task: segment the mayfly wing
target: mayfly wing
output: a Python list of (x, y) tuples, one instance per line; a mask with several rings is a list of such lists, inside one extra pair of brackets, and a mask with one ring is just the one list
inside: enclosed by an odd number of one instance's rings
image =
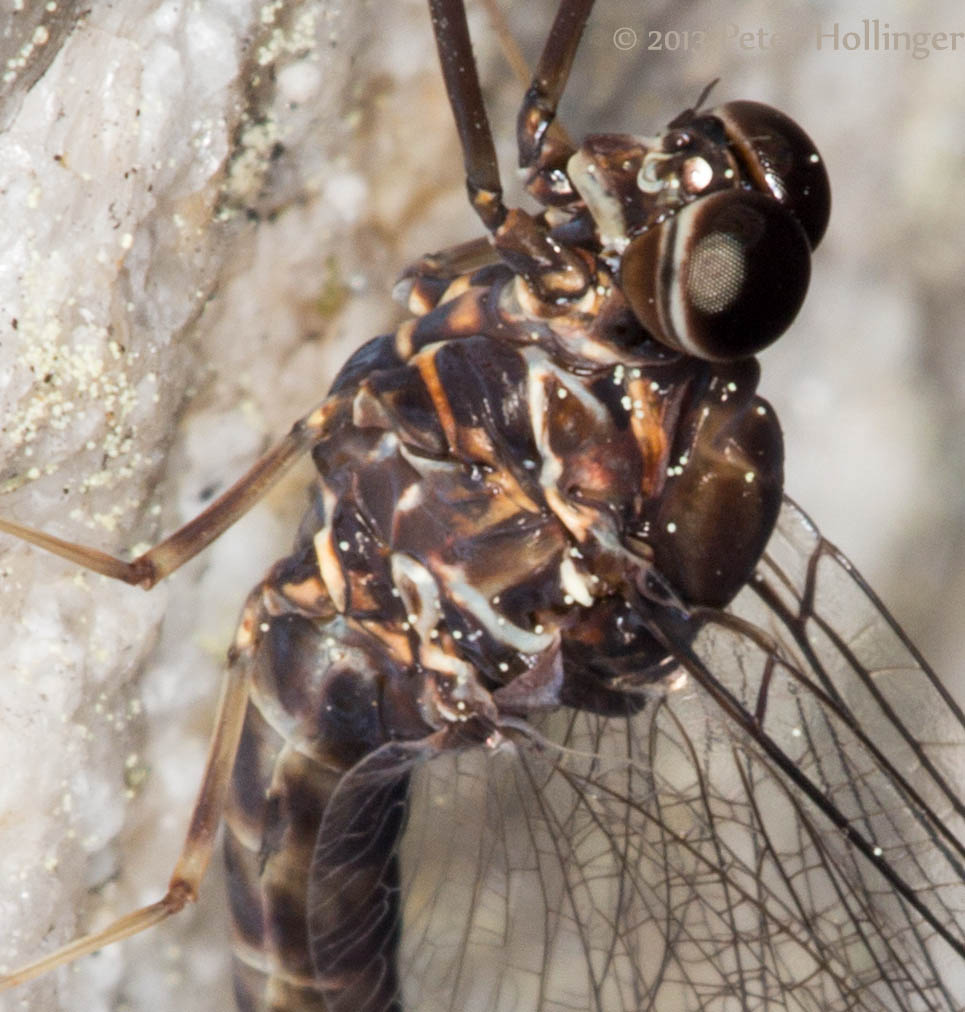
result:
[[(727, 824), (747, 826), (752, 848), (727, 863), (729, 885), (747, 890), (754, 909), (767, 910), (771, 930), (760, 935), (761, 984), (780, 981), (782, 969), (809, 956), (815, 969), (815, 1008), (943, 1009), (961, 1006), (965, 983), (965, 811), (959, 789), (965, 753), (965, 721), (961, 709), (847, 559), (821, 536), (808, 518), (788, 499), (758, 572), (724, 616), (709, 614), (697, 620), (701, 632), (680, 654), (703, 713), (714, 713), (705, 729), (702, 775), (710, 794), (726, 802), (717, 815)], [(721, 724), (716, 708), (725, 713), (726, 737), (713, 733)], [(738, 799), (728, 819), (728, 796)]]
[[(956, 787), (965, 755), (963, 714), (852, 567), (788, 500), (756, 580), (727, 611), (696, 614), (697, 637), (668, 622), (662, 626), (676, 645), (680, 663), (657, 688), (625, 679), (628, 715), (604, 717), (574, 709), (557, 711), (532, 732), (510, 726), (475, 748), (415, 752), (361, 764), (340, 787), (343, 798), (369, 798), (354, 822), (351, 805), (320, 834), (313, 876), (315, 904), (324, 904), (334, 854), (368, 854), (377, 838), (384, 849), (376, 863), (393, 874), (380, 880), (377, 909), (398, 923), (381, 950), (363, 950), (397, 976), (404, 1009), (441, 1010), (687, 1009), (721, 1012), (775, 1009), (880, 1012), (943, 1012), (965, 1001), (965, 882), (962, 857), (965, 823)], [(360, 928), (357, 936), (338, 940), (351, 953), (372, 941)], [(398, 818), (389, 837), (378, 814), (394, 811)], [(408, 792), (405, 822), (399, 814), (402, 788)], [(389, 956), (398, 939), (398, 964)]]

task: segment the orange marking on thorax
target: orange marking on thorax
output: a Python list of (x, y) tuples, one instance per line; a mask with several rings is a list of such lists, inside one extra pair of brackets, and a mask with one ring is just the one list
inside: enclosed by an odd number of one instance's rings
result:
[(434, 350), (421, 352), (416, 358), (415, 362), (428, 392), (438, 419), (445, 435), (450, 451), (454, 451), (458, 445), (457, 436), (457, 425), (446, 393), (436, 368)]
[[(448, 311), (446, 322), (446, 328), (455, 336), (465, 336), (483, 332), (485, 325), (484, 315), (480, 305), (480, 297), (487, 290), (476, 287), (468, 289), (452, 299), (444, 298), (443, 303), (453, 302), (452, 306)], [(447, 291), (446, 296), (452, 291), (452, 287)]]
[(643, 463), (641, 484), (643, 494), (649, 498), (658, 494), (664, 482), (670, 449), (664, 424), (666, 409), (665, 399), (661, 399), (659, 392), (651, 389), (650, 382), (641, 378), (631, 379), (626, 384), (627, 393), (631, 400), (630, 419), (631, 428), (640, 450)]

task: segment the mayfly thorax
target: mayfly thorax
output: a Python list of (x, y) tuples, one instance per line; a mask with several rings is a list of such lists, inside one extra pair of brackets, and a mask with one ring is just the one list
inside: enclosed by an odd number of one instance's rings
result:
[[(194, 899), (223, 818), (237, 1000), (242, 1009), (385, 1010), (475, 997), (487, 1009), (517, 1007), (454, 969), (472, 950), (443, 933), (420, 948), (398, 947), (420, 895), (403, 861), (409, 800), (427, 767), (529, 750), (535, 773), (554, 747), (545, 734), (559, 714), (600, 728), (631, 723), (692, 675), (762, 757), (846, 840), (849, 857), (889, 882), (929, 940), (963, 954), (959, 927), (945, 924), (942, 903), (890, 865), (868, 822), (822, 790), (771, 736), (770, 686), (793, 664), (765, 631), (723, 611), (749, 581), (807, 658), (803, 620), (759, 572), (775, 526), (811, 528), (783, 498), (782, 432), (770, 405), (758, 395), (756, 353), (781, 336), (803, 304), (813, 253), (826, 228), (831, 200), (824, 166), (810, 138), (788, 117), (759, 102), (730, 102), (686, 110), (650, 136), (599, 133), (571, 141), (554, 118), (592, 3), (563, 0), (516, 124), (520, 161), (536, 212), (505, 206), (461, 2), (430, 2), (439, 54), (465, 161), (469, 198), (490, 237), (428, 255), (405, 272), (397, 290), (412, 315), (392, 332), (373, 339), (348, 358), (327, 395), (245, 477), (173, 536), (128, 564), (3, 520), (3, 529), (111, 577), (149, 588), (189, 560), (243, 515), (297, 458), (309, 454), (318, 477), (292, 549), (249, 594), (235, 638), (199, 800), (167, 896), (121, 922), (119, 936), (151, 926)], [(587, 964), (577, 973), (576, 1005), (632, 1008), (653, 982), (635, 945), (633, 906), (575, 885), (546, 905), (555, 920), (586, 921)], [(738, 702), (705, 671), (703, 649), (712, 636), (739, 638), (768, 659), (752, 704)], [(523, 993), (540, 976), (535, 1007), (561, 1008), (569, 990), (552, 970), (567, 950), (547, 928), (541, 975), (506, 958), (507, 989)], [(801, 985), (832, 1001), (861, 991), (861, 959), (839, 971), (815, 935), (823, 973), (802, 972)], [(944, 993), (922, 962), (908, 977), (921, 994)], [(594, 812), (593, 773), (575, 775), (580, 801)], [(566, 745), (552, 770), (564, 780), (582, 748)], [(822, 683), (813, 696), (837, 719), (836, 694)], [(817, 543), (805, 587), (834, 550)], [(738, 971), (721, 965), (720, 993), (738, 985)], [(682, 994), (704, 993), (685, 965)], [(888, 761), (859, 731), (856, 746)], [(889, 787), (905, 781), (888, 765)], [(641, 825), (620, 846), (646, 836)]]

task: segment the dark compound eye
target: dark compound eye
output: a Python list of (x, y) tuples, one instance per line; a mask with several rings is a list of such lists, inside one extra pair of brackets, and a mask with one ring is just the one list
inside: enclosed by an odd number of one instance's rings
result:
[(711, 194), (685, 206), (676, 214), (638, 236), (629, 244), (622, 258), (620, 285), (635, 315), (656, 341), (705, 360), (724, 361), (752, 356), (772, 342), (791, 324), (803, 301), (810, 277), (810, 247), (806, 234), (796, 218), (770, 196), (745, 190), (728, 190)]
[(794, 121), (779, 111), (761, 103), (746, 101), (734, 101), (711, 110), (705, 115), (715, 117), (722, 122), (727, 140), (754, 186), (763, 193), (768, 194), (789, 211), (801, 224), (812, 250), (818, 245), (826, 229), (830, 212), (830, 185), (824, 165), (812, 140)]

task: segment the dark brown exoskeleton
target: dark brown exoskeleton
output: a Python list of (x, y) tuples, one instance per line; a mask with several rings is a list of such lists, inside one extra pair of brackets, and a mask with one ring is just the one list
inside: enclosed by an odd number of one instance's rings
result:
[[(781, 678), (804, 692), (804, 665), (819, 674), (810, 693), (875, 760), (890, 761), (853, 726), (804, 630), (818, 561), (797, 581), (759, 573), (782, 503), (782, 439), (774, 412), (755, 392), (759, 369), (752, 356), (786, 330), (801, 304), (831, 204), (826, 173), (810, 139), (782, 113), (750, 101), (685, 111), (657, 136), (595, 135), (571, 146), (553, 120), (592, 2), (563, 0), (518, 118), (518, 145), (528, 191), (544, 206), (537, 215), (505, 207), (461, 0), (430, 0), (433, 25), (466, 165), (470, 198), (491, 236), (422, 260), (400, 285), (413, 316), (394, 333), (370, 341), (344, 365), (326, 399), (239, 483), (195, 521), (129, 565), (2, 521), (0, 527), (105, 574), (149, 587), (194, 555), (241, 515), (298, 454), (310, 449), (319, 476), (294, 549), (249, 596), (233, 646), (215, 737), (185, 848), (163, 900), (3, 981), (7, 986), (164, 918), (193, 899), (224, 817), (238, 1004), (242, 1010), (370, 1012), (416, 1008), (762, 1009), (801, 991), (801, 1008), (952, 1008), (939, 972), (894, 983), (882, 967), (901, 962), (897, 931), (887, 960), (876, 948), (886, 933), (866, 909), (839, 935), (817, 926), (825, 908), (802, 904), (792, 868), (780, 913), (729, 869), (730, 938), (745, 932), (739, 894), (757, 919), (754, 936), (800, 946), (799, 965), (772, 954), (747, 976), (735, 951), (704, 952), (712, 971), (705, 982), (683, 955), (700, 934), (689, 920), (662, 929), (675, 972), (648, 965), (649, 954), (632, 948), (633, 896), (611, 901), (608, 943), (579, 926), (580, 882), (545, 912), (576, 927), (545, 929), (542, 974), (518, 969), (511, 954), (499, 957), (510, 984), (474, 985), (468, 943), (441, 936), (425, 943), (433, 958), (400, 957), (404, 925), (401, 847), (417, 760), (541, 744), (540, 720), (548, 713), (629, 725), (680, 670), (690, 673), (753, 743), (762, 769), (777, 769), (891, 889), (921, 938), (942, 940), (961, 959), (960, 928), (949, 929), (930, 889), (904, 882), (871, 841), (871, 823), (829, 795), (833, 774), (810, 775), (773, 744), (768, 708)], [(747, 706), (719, 686), (703, 668), (700, 643), (709, 630), (720, 637), (741, 633), (765, 655), (760, 686)], [(752, 577), (758, 594), (789, 631), (801, 664), (724, 609)], [(549, 983), (554, 939), (583, 941), (573, 984)], [(629, 895), (641, 876), (642, 816), (620, 851)], [(616, 794), (584, 770), (582, 802), (612, 805)], [(680, 854), (697, 845), (692, 829), (671, 835)], [(629, 814), (644, 811), (630, 795), (618, 799)], [(813, 561), (832, 551), (822, 542), (808, 550)], [(766, 878), (768, 846), (753, 866)], [(861, 971), (868, 951), (880, 973)]]

